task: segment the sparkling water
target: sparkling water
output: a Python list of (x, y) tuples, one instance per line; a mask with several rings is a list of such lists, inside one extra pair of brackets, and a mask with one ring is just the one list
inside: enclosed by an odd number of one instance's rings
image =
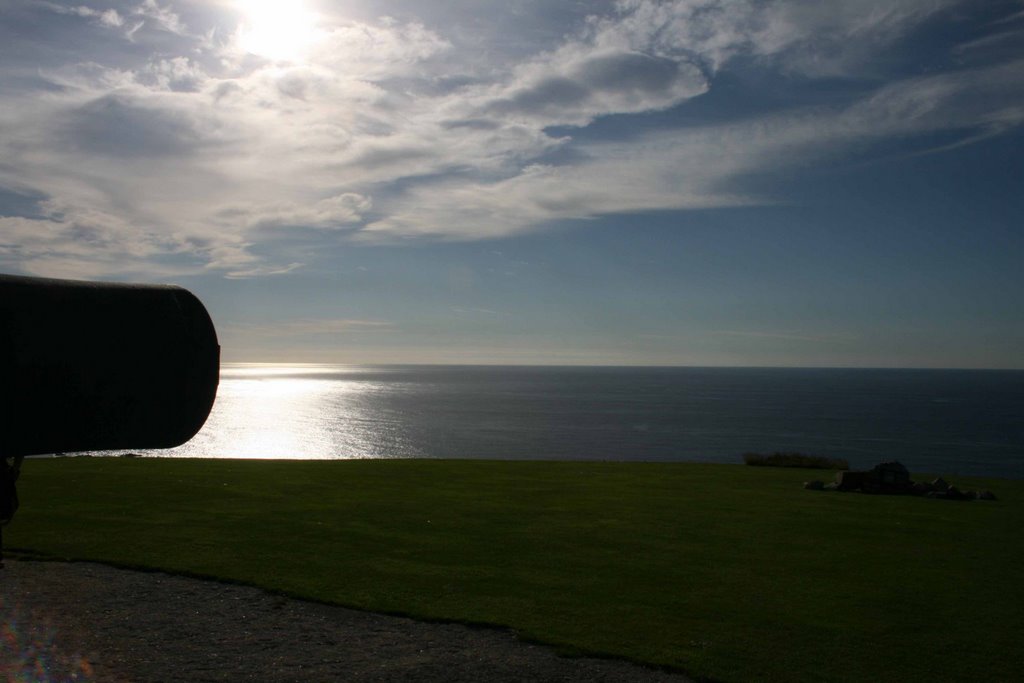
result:
[(739, 462), (743, 452), (796, 451), (847, 459), (853, 467), (867, 467), (884, 460), (901, 460), (911, 471), (1024, 478), (1024, 371), (841, 369), (275, 365), (224, 364), (216, 405), (202, 431), (187, 444), (153, 455), (249, 458), (450, 458)]

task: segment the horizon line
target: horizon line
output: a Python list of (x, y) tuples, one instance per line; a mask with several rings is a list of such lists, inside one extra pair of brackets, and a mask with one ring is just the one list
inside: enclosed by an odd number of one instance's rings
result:
[(404, 362), (353, 362), (331, 361), (222, 361), (220, 365), (251, 366), (337, 366), (360, 367), (498, 367), (547, 368), (640, 368), (663, 369), (727, 369), (818, 370), (882, 370), (931, 371), (935, 370), (948, 371), (985, 371), (1024, 372), (1024, 367), (954, 366), (923, 366), (799, 365), (737, 365), (715, 364), (699, 365), (693, 364), (621, 363), (511, 363), (495, 362), (465, 363), (408, 361)]

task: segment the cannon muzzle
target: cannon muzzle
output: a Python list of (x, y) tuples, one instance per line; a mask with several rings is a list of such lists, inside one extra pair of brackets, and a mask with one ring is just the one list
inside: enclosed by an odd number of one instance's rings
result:
[(0, 457), (96, 450), (166, 448), (185, 443), (202, 427), (214, 402), (219, 378), (219, 347), (213, 323), (201, 302), (188, 291), (177, 286), (98, 283), (0, 275)]

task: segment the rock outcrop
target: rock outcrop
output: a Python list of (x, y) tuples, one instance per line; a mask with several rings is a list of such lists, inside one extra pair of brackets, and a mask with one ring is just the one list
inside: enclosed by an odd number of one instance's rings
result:
[(878, 464), (870, 470), (844, 470), (837, 473), (835, 482), (826, 485), (818, 481), (804, 482), (804, 489), (820, 490), (856, 491), (875, 494), (898, 494), (924, 496), (931, 498), (950, 500), (996, 500), (996, 496), (990, 491), (963, 490), (951, 485), (940, 477), (930, 482), (915, 482), (911, 480), (909, 470), (897, 461), (891, 461)]

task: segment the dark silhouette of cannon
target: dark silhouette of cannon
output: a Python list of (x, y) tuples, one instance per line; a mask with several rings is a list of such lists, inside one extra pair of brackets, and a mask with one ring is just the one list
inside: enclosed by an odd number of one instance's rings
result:
[[(202, 303), (188, 291), (177, 286), (87, 282), (0, 275), (0, 471), (0, 477), (15, 478), (22, 459), (29, 455), (101, 450), (167, 448), (185, 443), (202, 427), (214, 402), (219, 378), (219, 347), (214, 326)], [(0, 513), (15, 504), (6, 494), (0, 485)]]

